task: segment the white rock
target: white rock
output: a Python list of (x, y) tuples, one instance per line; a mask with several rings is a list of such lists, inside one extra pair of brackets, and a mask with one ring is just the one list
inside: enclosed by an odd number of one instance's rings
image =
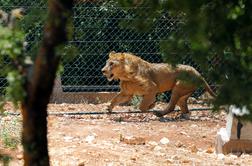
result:
[(185, 135), (185, 136), (189, 137), (189, 136), (186, 132), (182, 131), (180, 133), (181, 135)]
[(225, 156), (225, 155), (221, 153), (217, 155), (217, 158), (220, 160), (224, 160)]
[(72, 142), (72, 141), (74, 137), (69, 136), (65, 136), (64, 139), (65, 142)]
[(237, 155), (231, 154), (230, 153), (229, 158), (233, 159), (237, 159), (238, 158)]
[(113, 166), (115, 164), (112, 162), (108, 163), (107, 162), (106, 166)]
[(160, 140), (161, 145), (162, 144), (165, 145), (169, 143), (170, 142), (168, 138), (164, 137)]
[(195, 124), (194, 125), (193, 123), (190, 127), (195, 128), (199, 126)]
[(171, 124), (171, 128), (177, 128), (177, 126), (173, 124), (172, 126)]
[(163, 148), (161, 147), (157, 145), (158, 146), (154, 146), (156, 147), (152, 150), (157, 151), (159, 151)]
[(153, 141), (149, 141), (147, 144), (151, 146), (157, 146), (159, 144), (157, 142)]
[(155, 156), (158, 156), (163, 157), (167, 154), (165, 153), (163, 153), (159, 151), (158, 150), (156, 154), (155, 152)]
[(95, 138), (95, 136), (93, 135), (88, 135), (85, 139), (86, 142), (88, 143), (92, 143)]
[(243, 153), (240, 157), (241, 158), (245, 159), (243, 158), (249, 158), (251, 156), (248, 154)]

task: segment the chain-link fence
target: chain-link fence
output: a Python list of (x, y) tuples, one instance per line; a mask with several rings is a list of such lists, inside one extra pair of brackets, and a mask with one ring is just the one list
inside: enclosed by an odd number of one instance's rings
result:
[[(176, 17), (171, 17), (168, 12), (164, 12), (158, 17), (150, 19), (142, 18), (146, 22), (152, 23), (149, 29), (141, 32), (133, 28), (135, 23), (141, 18), (137, 17), (141, 10), (143, 11), (147, 8), (132, 8), (122, 7), (115, 1), (101, 1), (97, 2), (87, 1), (79, 1), (75, 3), (74, 10), (73, 23), (74, 27), (73, 32), (73, 38), (68, 42), (68, 47), (73, 47), (77, 50), (71, 59), (63, 57), (62, 62), (64, 70), (59, 79), (60, 83), (57, 83), (59, 89), (55, 90), (61, 93), (57, 97), (68, 94), (73, 97), (72, 102), (76, 102), (75, 96), (85, 92), (114, 92), (119, 91), (118, 81), (108, 82), (101, 72), (101, 69), (105, 64), (109, 52), (113, 50), (117, 52), (131, 52), (150, 62), (161, 62), (160, 46), (160, 42), (165, 40), (173, 33), (184, 35), (181, 24), (182, 17), (179, 15)], [(37, 47), (42, 33), (42, 26), (46, 11), (46, 5), (45, 1), (39, 0), (16, 0), (12, 1), (0, 0), (0, 8), (7, 11), (14, 8), (21, 7), (26, 9), (28, 18), (23, 21), (22, 28), (26, 33), (26, 40), (28, 44), (26, 51), (33, 54)], [(186, 56), (181, 62), (182, 63), (191, 65), (201, 70), (189, 57), (187, 53)], [(1, 76), (0, 82), (1, 93), (7, 85), (5, 78)], [(193, 95), (198, 96), (202, 94), (202, 90), (199, 90)], [(168, 95), (164, 95), (163, 99), (168, 100)], [(84, 96), (81, 101), (86, 101)]]

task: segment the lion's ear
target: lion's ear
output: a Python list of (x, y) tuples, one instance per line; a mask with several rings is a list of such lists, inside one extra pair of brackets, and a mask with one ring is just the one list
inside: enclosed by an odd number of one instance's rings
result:
[(123, 61), (125, 58), (125, 54), (124, 53), (120, 53), (122, 54), (118, 55), (118, 59)]
[(117, 53), (115, 51), (111, 51), (109, 54), (109, 57), (113, 56), (113, 54)]

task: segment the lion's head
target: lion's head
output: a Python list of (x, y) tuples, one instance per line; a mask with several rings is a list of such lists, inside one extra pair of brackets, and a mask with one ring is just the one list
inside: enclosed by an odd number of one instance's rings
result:
[(117, 79), (122, 80), (130, 80), (134, 79), (136, 75), (143, 74), (142, 69), (143, 68), (149, 68), (145, 66), (149, 64), (149, 63), (138, 57), (132, 54), (128, 53), (124, 53), (120, 52), (117, 53), (113, 51), (109, 53), (109, 59), (107, 60), (106, 65), (102, 68), (102, 72), (107, 78), (110, 81), (114, 79), (117, 80)]
[(109, 58), (106, 62), (105, 66), (102, 69), (102, 73), (106, 76), (109, 81), (112, 81), (114, 79), (120, 79), (121, 76), (120, 76), (124, 70), (124, 65), (125, 63), (124, 58), (124, 54), (122, 53), (117, 53), (113, 51), (109, 53)]

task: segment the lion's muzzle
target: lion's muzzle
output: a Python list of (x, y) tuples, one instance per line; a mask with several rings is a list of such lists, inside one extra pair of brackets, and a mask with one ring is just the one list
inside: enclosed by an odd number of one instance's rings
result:
[(104, 69), (103, 67), (102, 70), (101, 70), (104, 76), (107, 76), (105, 77), (109, 80), (107, 81), (112, 81), (113, 79), (114, 74), (109, 71), (105, 65)]

